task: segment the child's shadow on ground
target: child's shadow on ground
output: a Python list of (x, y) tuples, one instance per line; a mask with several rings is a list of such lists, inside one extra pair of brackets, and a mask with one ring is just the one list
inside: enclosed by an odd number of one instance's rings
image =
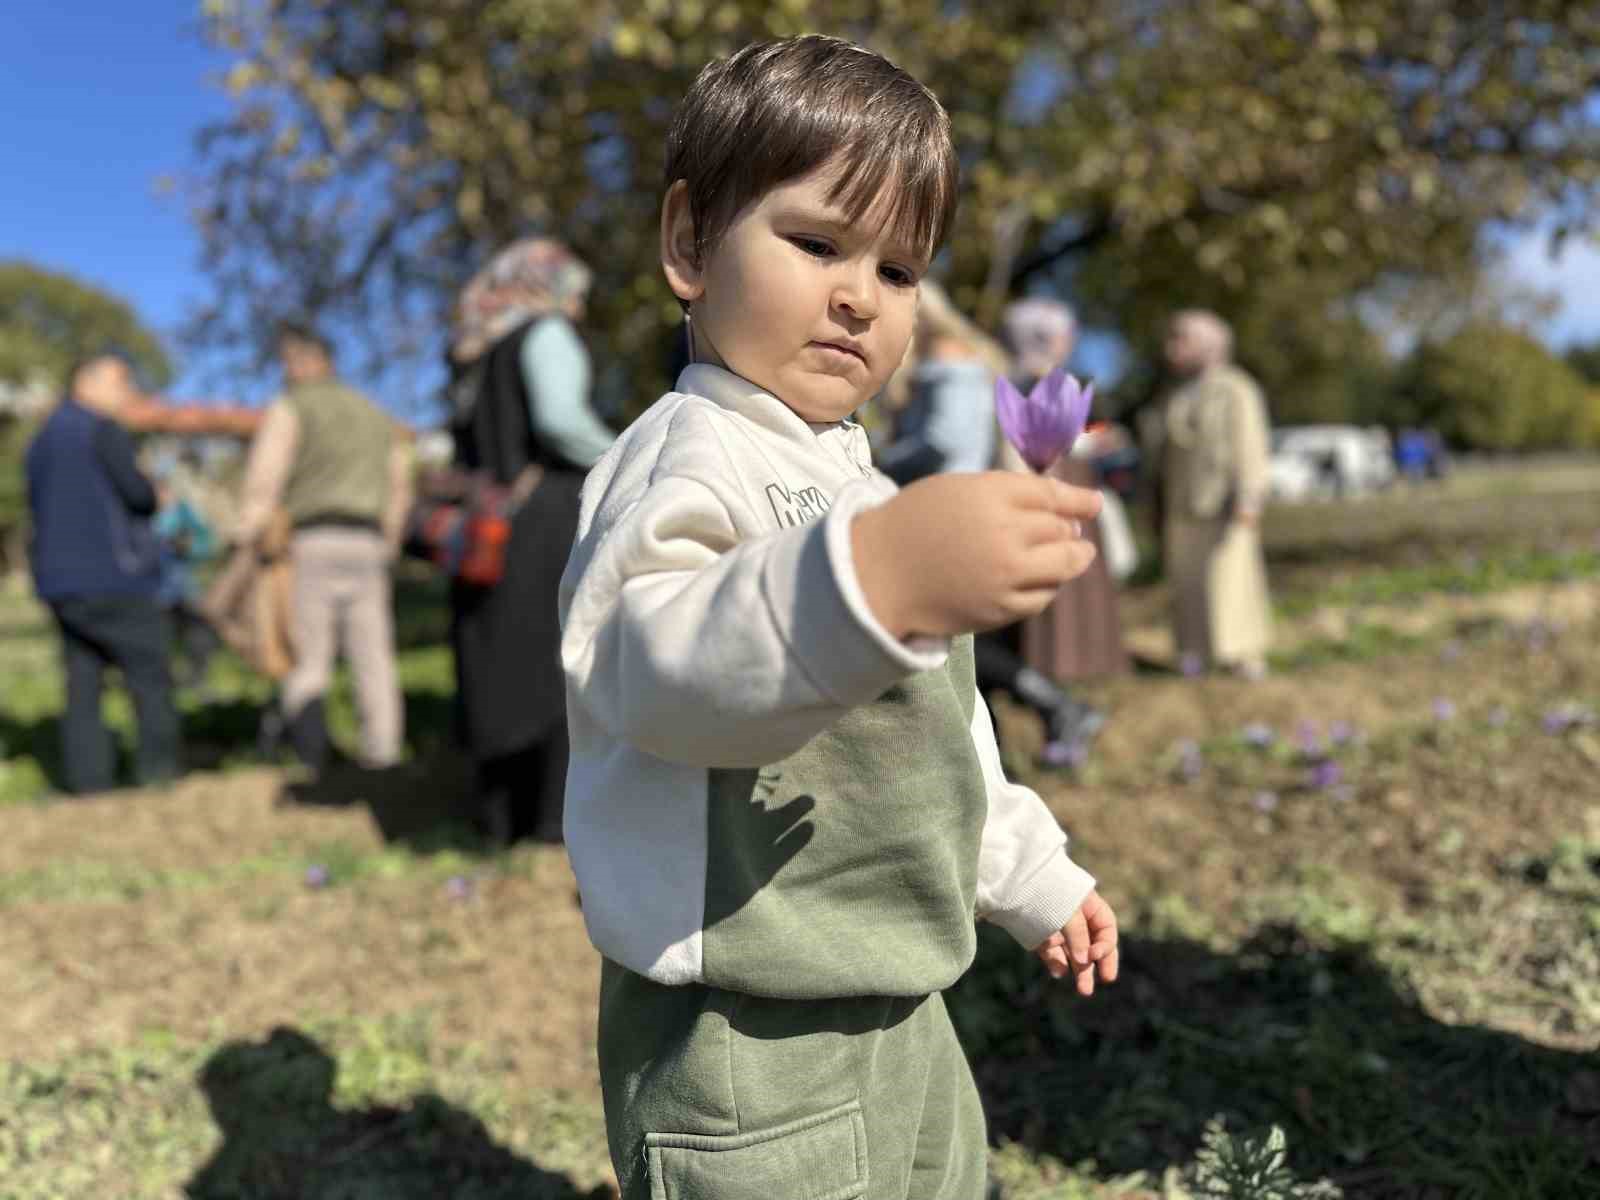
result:
[(445, 1196), (473, 1200), (583, 1200), (610, 1195), (606, 1188), (582, 1193), (567, 1176), (546, 1171), (496, 1143), (477, 1117), (432, 1094), (418, 1094), (399, 1107), (335, 1108), (331, 1102), (338, 1063), (319, 1043), (295, 1029), (279, 1028), (261, 1043), (237, 1041), (224, 1045), (203, 1065), (198, 1078), (225, 1141), (188, 1183), (184, 1193), (195, 1200), (351, 1200), (362, 1197), (407, 1200)]
[(1160, 1173), (1192, 1159), (1207, 1119), (1224, 1114), (1230, 1131), (1260, 1134), (1273, 1123), (1287, 1131), (1291, 1165), (1300, 1177), (1328, 1176), (1345, 1189), (1346, 1200), (1460, 1196), (1518, 1200), (1600, 1195), (1600, 1067), (1591, 1055), (1549, 1048), (1497, 1030), (1446, 1024), (1431, 1016), (1364, 950), (1327, 947), (1292, 927), (1266, 927), (1231, 956), (1187, 940), (1123, 937), (1122, 981), (1085, 1002), (1048, 979), (1006, 936), (986, 927), (975, 967), (948, 995), (949, 1007), (974, 1064), (995, 1137), (1013, 1140), (1071, 1163), (1093, 1158), (1102, 1174)]

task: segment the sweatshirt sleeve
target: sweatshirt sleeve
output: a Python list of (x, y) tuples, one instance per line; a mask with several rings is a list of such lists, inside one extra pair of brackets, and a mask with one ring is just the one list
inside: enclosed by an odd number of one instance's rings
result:
[(1024, 949), (1034, 949), (1070, 919), (1096, 884), (1094, 879), (1066, 855), (1067, 836), (1035, 791), (1005, 779), (989, 711), (980, 697), (975, 706), (971, 731), (987, 784), (988, 812), (981, 843), (977, 895), (977, 915), (1005, 929)]
[(741, 541), (733, 514), (719, 491), (695, 478), (679, 475), (653, 481), (634, 505), (603, 529), (591, 529), (577, 544), (562, 585), (562, 657), (571, 702), (621, 742), (667, 761), (701, 767), (761, 767), (794, 752), (851, 708), (872, 700), (904, 676), (942, 664), (949, 646), (943, 641), (900, 643), (884, 630), (869, 610), (851, 559), (850, 524), (856, 514), (883, 498), (878, 487), (866, 479), (840, 490), (828, 514), (816, 522)]

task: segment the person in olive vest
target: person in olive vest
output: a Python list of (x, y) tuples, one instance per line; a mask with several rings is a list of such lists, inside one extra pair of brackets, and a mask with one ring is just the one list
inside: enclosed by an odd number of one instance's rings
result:
[(294, 665), (281, 687), (280, 708), (290, 745), (301, 760), (316, 769), (324, 765), (330, 750), (323, 704), (337, 653), (342, 649), (352, 668), (362, 728), (361, 762), (368, 767), (385, 767), (398, 761), (402, 742), (403, 706), (396, 668), (390, 574), (410, 494), (407, 444), (395, 422), (365, 396), (336, 379), (330, 343), (309, 327), (285, 324), (277, 344), (287, 391), (270, 405), (250, 449), (238, 535), (247, 545), (262, 539), (279, 507), (286, 511), (292, 529), (291, 554), (294, 575), (292, 613)]
[(30, 561), (37, 593), (52, 612), (61, 635), (67, 697), (61, 728), (62, 767), (66, 790), (75, 793), (102, 791), (114, 783), (114, 749), (101, 713), (102, 676), (107, 665), (117, 667), (132, 700), (138, 722), (137, 776), (145, 784), (170, 780), (179, 773), (180, 729), (169, 672), (170, 626), (157, 597), (161, 580), (158, 547), (149, 522), (158, 505), (155, 488), (136, 466), (132, 441), (115, 417), (137, 392), (130, 368), (119, 356), (107, 353), (88, 357), (69, 373), (67, 393), (29, 445), (25, 466), (31, 517)]

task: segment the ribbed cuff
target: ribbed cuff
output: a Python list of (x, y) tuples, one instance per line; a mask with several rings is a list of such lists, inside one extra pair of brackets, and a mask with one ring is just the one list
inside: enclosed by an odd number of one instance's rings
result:
[(1006, 930), (1024, 949), (1033, 950), (1052, 934), (1060, 931), (1081, 906), (1095, 886), (1094, 878), (1072, 861), (1063, 851), (1047, 859), (1038, 871), (1025, 883), (1011, 904), (988, 914), (987, 920)]

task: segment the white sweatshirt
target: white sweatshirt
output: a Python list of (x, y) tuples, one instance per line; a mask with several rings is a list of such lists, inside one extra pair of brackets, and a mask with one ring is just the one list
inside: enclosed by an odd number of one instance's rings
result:
[(1066, 836), (1035, 792), (1004, 779), (991, 722), (974, 684), (970, 638), (901, 644), (870, 613), (852, 562), (850, 521), (894, 494), (894, 485), (871, 467), (866, 434), (853, 422), (813, 427), (771, 395), (725, 370), (697, 363), (602, 456), (585, 483), (578, 533), (560, 594), (571, 742), (564, 829), (590, 936), (603, 955), (664, 985), (700, 983), (763, 996), (923, 995), (951, 985), (969, 965), (975, 947), (974, 915), (994, 921), (1031, 949), (1071, 918), (1094, 884), (1063, 852)]

